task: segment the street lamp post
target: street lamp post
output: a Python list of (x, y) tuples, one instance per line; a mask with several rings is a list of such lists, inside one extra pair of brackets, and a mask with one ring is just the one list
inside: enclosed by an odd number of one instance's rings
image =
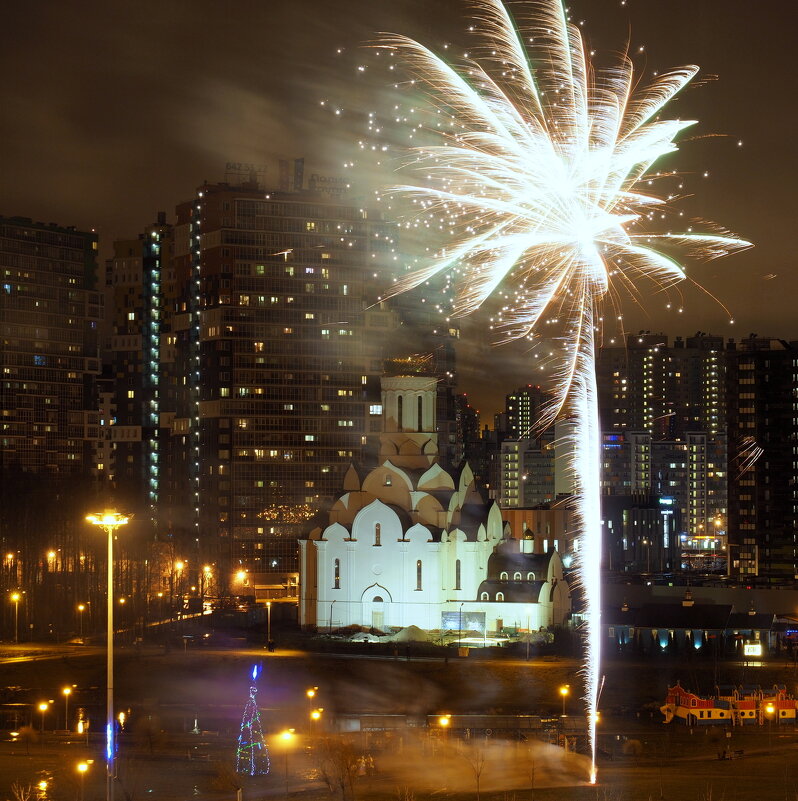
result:
[(314, 722), (316, 725), (321, 718), (323, 710), (321, 707), (317, 709), (313, 709), (310, 713), (310, 734), (312, 738), (314, 734)]
[(768, 719), (768, 731), (769, 751), (773, 750), (772, 749), (772, 722), (775, 709), (774, 703), (770, 702), (766, 705), (765, 709)]
[(114, 730), (115, 726), (113, 696), (113, 650), (114, 630), (113, 617), (114, 613), (113, 602), (113, 539), (114, 531), (119, 527), (128, 523), (129, 517), (112, 510), (107, 510), (101, 513), (88, 515), (86, 519), (93, 524), (98, 526), (107, 533), (107, 671), (106, 726), (106, 801), (113, 801), (114, 796), (115, 758)]
[(451, 714), (444, 714), (438, 717), (438, 723), (440, 727), (441, 735), (441, 739), (443, 743), (448, 742), (448, 728), (451, 722)]
[(565, 718), (566, 716), (566, 700), (569, 694), (570, 690), (570, 685), (565, 685), (560, 687), (559, 691), (561, 695), (562, 699), (562, 717)]
[(330, 634), (332, 633), (333, 625), (333, 607), (336, 602), (337, 599), (333, 599), (330, 605), (330, 617), (329, 630)]
[(18, 615), (20, 596), (19, 592), (15, 592), (11, 595), (11, 599), (15, 605), (15, 634), (14, 641), (17, 645), (19, 641), (18, 634)]
[(529, 661), (530, 644), (531, 634), (530, 630), (531, 620), (531, 611), (529, 607), (527, 609), (527, 628), (526, 651), (526, 661)]
[(306, 696), (308, 700), (308, 714), (312, 716), (313, 703), (318, 691), (318, 686), (314, 686), (306, 690)]
[(69, 719), (68, 710), (69, 698), (72, 691), (71, 687), (65, 687), (62, 691), (65, 698), (65, 730), (69, 731)]
[(49, 705), (47, 702), (41, 702), (38, 706), (39, 711), (41, 712), (42, 720), (41, 726), (42, 740), (43, 740), (45, 728), (45, 715), (48, 709)]
[(89, 764), (84, 761), (77, 764), (77, 770), (79, 774), (80, 778), (80, 801), (84, 801), (84, 793), (85, 775), (88, 770)]
[(77, 608), (79, 615), (79, 631), (81, 643), (83, 639), (83, 613), (85, 610), (85, 605), (81, 603)]
[(295, 735), (294, 729), (287, 729), (282, 732), (280, 736), (284, 743), (284, 761), (285, 783), (285, 797), (287, 801), (289, 797), (289, 780), (288, 761), (289, 747)]
[(266, 605), (267, 609), (267, 646), (270, 650), (271, 646), (271, 601), (267, 601)]
[(458, 635), (459, 633), (458, 642), (458, 646), (462, 645), (462, 641), (463, 637), (462, 636), (463, 632), (462, 625), (462, 620), (463, 608), (464, 602), (460, 602), (459, 610)]

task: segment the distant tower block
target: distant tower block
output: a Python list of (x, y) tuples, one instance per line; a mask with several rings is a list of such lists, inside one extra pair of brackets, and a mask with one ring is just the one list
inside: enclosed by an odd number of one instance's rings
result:
[(380, 437), (380, 462), (389, 460), (398, 467), (413, 469), (425, 469), (438, 461), (438, 440), (435, 409), (437, 380), (429, 376), (393, 376), (381, 378), (383, 413), (383, 432)]

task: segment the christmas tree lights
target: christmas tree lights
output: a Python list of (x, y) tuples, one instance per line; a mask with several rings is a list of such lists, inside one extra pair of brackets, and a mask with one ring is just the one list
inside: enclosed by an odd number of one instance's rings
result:
[(252, 776), (269, 774), (270, 769), (270, 762), (269, 753), (264, 740), (260, 716), (256, 700), (257, 688), (256, 683), (259, 673), (259, 666), (255, 665), (252, 670), (249, 697), (244, 709), (237, 747), (236, 760), (236, 772)]

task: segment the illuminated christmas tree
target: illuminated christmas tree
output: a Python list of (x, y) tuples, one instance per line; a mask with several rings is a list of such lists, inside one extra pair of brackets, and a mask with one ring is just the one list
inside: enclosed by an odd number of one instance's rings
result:
[(257, 688), (255, 684), (259, 671), (259, 665), (254, 665), (252, 672), (252, 682), (249, 692), (249, 698), (244, 709), (237, 747), (236, 764), (236, 772), (252, 776), (268, 774), (270, 769), (270, 760), (268, 750), (265, 744), (260, 716), (256, 700)]

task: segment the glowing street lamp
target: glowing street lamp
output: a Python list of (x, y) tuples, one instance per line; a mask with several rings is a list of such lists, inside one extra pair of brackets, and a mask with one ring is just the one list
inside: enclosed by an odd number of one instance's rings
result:
[(79, 630), (81, 642), (83, 639), (83, 613), (86, 607), (85, 604), (80, 603), (77, 608), (79, 615)]
[(85, 775), (89, 768), (88, 762), (82, 761), (77, 764), (76, 768), (80, 777), (80, 801), (84, 801), (84, 793)]
[(570, 685), (564, 685), (559, 688), (559, 692), (562, 698), (562, 717), (566, 717), (566, 700), (570, 692)]
[(289, 797), (289, 783), (288, 756), (290, 747), (295, 737), (295, 730), (293, 728), (284, 730), (280, 733), (280, 737), (284, 745), (284, 757), (285, 787), (285, 795), (286, 801)]
[(306, 694), (308, 706), (308, 714), (311, 715), (313, 707), (313, 699), (317, 696), (318, 690), (318, 686), (314, 686), (306, 689)]
[(769, 750), (772, 750), (772, 723), (775, 711), (775, 706), (773, 702), (768, 702), (765, 707), (766, 716), (768, 717)]
[(314, 733), (314, 724), (318, 724), (322, 717), (323, 708), (315, 708), (310, 713), (310, 731), (311, 737)]
[(114, 795), (114, 778), (115, 772), (114, 763), (115, 753), (114, 732), (115, 724), (113, 710), (113, 643), (114, 633), (113, 616), (114, 612), (113, 597), (113, 539), (114, 531), (119, 527), (128, 523), (130, 517), (109, 509), (101, 513), (88, 515), (85, 520), (103, 529), (107, 534), (107, 692), (106, 715), (106, 797), (107, 801), (113, 801)]
[(19, 641), (18, 636), (18, 617), (19, 603), (21, 596), (19, 592), (15, 592), (11, 594), (11, 599), (15, 606), (15, 634), (14, 641), (17, 645)]
[(267, 647), (271, 649), (271, 601), (267, 601), (266, 605), (267, 609)]
[(69, 698), (72, 691), (71, 687), (68, 686), (63, 688), (62, 692), (65, 698), (65, 729), (69, 731), (69, 719), (68, 710)]
[(41, 713), (42, 718), (41, 729), (42, 736), (43, 738), (45, 727), (45, 715), (49, 707), (48, 702), (43, 702), (38, 703), (38, 708)]

